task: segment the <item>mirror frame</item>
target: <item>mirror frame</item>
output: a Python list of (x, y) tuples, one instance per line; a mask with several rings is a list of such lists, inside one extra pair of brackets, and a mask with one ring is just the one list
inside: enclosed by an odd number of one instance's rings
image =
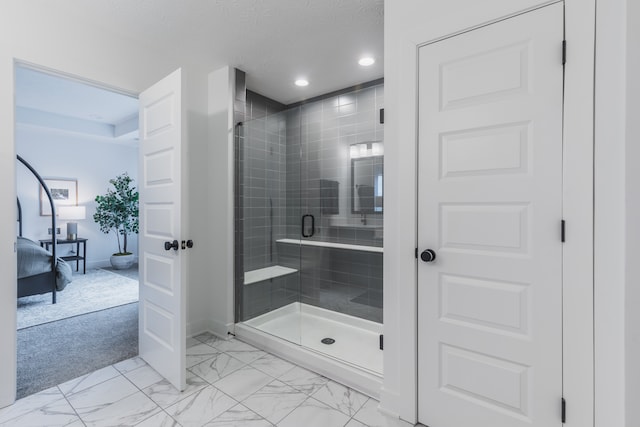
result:
[[(380, 215), (384, 213), (384, 202), (381, 211), (364, 212), (360, 210), (355, 210), (355, 196), (356, 198), (355, 189), (354, 177), (355, 167), (355, 161), (370, 160), (374, 161), (380, 159), (383, 170), (383, 183), (384, 181), (384, 155), (375, 155), (377, 156), (372, 156), (352, 158), (350, 164), (351, 169), (350, 178), (350, 188), (351, 214), (361, 214), (372, 215), (370, 214)], [(384, 194), (382, 197), (384, 198)]]

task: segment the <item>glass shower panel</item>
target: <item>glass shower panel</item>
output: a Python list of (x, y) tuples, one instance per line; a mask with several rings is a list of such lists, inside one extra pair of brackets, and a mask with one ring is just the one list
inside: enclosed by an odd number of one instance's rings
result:
[(301, 195), (302, 221), (301, 262), (301, 345), (378, 373), (382, 373), (382, 353), (379, 348), (380, 336), (382, 332), (382, 282), (383, 160), (384, 142), (378, 106), (382, 101), (382, 86), (376, 86), (327, 98), (321, 101), (306, 104), (301, 107), (302, 140)]
[(237, 296), (241, 300), (239, 321), (294, 343), (300, 344), (300, 250), (299, 239), (290, 238), (292, 217), (297, 223), (300, 217), (299, 194), (299, 185), (295, 185), (299, 180), (299, 143), (297, 150), (294, 143), (299, 129), (291, 119), (291, 112), (281, 112), (246, 121), (241, 126), (239, 144), (240, 173), (238, 179), (241, 204), (242, 249), (242, 280), (236, 282)]

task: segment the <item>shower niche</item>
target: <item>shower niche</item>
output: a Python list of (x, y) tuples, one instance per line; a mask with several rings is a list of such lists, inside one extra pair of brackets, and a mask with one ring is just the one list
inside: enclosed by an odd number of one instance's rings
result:
[(236, 230), (235, 277), (236, 323), (376, 375), (382, 376), (382, 298), (384, 142), (383, 126), (379, 121), (379, 111), (384, 104), (383, 84), (375, 81), (365, 87), (293, 106), (284, 106), (247, 90), (245, 102), (245, 119), (236, 128), (235, 165), (236, 178), (235, 217)]

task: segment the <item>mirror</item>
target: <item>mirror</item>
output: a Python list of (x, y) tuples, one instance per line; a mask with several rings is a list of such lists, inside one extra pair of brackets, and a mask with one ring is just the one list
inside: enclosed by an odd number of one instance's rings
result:
[(351, 211), (355, 214), (362, 214), (383, 213), (383, 155), (367, 157), (352, 158), (351, 163)]

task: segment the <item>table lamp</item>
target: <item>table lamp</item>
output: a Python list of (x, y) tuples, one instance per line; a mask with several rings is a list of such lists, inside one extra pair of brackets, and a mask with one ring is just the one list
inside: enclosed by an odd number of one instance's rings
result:
[[(66, 220), (84, 220), (86, 217), (86, 210), (85, 206), (58, 206), (58, 218)], [(78, 238), (77, 229), (77, 222), (69, 221), (67, 224), (67, 240), (74, 240)]]

